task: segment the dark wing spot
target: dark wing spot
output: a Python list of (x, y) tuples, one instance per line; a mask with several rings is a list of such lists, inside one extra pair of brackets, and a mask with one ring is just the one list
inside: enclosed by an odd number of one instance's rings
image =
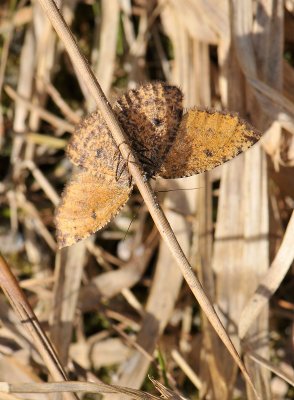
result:
[(212, 157), (213, 156), (213, 152), (207, 149), (206, 150), (205, 148), (204, 153), (207, 157)]
[(96, 158), (101, 158), (103, 153), (103, 149), (97, 149), (96, 152)]
[(91, 217), (95, 220), (97, 217), (96, 213), (94, 210), (91, 215)]
[(153, 118), (152, 121), (153, 125), (156, 126), (160, 126), (162, 124), (162, 120), (161, 120), (157, 118)]

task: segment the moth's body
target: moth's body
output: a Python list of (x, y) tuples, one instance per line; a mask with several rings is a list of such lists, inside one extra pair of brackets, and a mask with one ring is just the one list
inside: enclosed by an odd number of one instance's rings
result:
[[(260, 135), (236, 116), (219, 112), (190, 110), (183, 117), (182, 92), (177, 87), (158, 82), (145, 84), (136, 90), (131, 90), (116, 102), (113, 109), (147, 178), (159, 176), (169, 179), (188, 176), (209, 170), (231, 159), (248, 148), (259, 139)], [(127, 201), (133, 188), (132, 181), (127, 165), (127, 160), (123, 160), (107, 126), (98, 110), (84, 119), (75, 131), (66, 151), (73, 164), (79, 167), (66, 187), (56, 214), (57, 236), (59, 247), (65, 247), (85, 238), (103, 227), (117, 214)]]

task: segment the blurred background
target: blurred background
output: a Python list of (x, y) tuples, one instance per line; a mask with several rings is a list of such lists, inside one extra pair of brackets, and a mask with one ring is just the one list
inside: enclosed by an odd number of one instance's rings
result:
[[(289, 233), (294, 201), (294, 4), (293, 0), (100, 0), (58, 0), (58, 6), (111, 103), (126, 90), (146, 81), (161, 80), (178, 85), (184, 92), (184, 107), (204, 107), (234, 111), (264, 134), (262, 140), (245, 154), (211, 172), (179, 180), (158, 179), (154, 185), (162, 205), (178, 239), (237, 348), (242, 352), (255, 384), (267, 399), (294, 399), (294, 391), (288, 383), (268, 369), (275, 368), (285, 374), (292, 375), (294, 288), (291, 246), (280, 261), (283, 272), (276, 282), (277, 290), (254, 319), (243, 309), (271, 265)], [(180, 394), (193, 399), (252, 399), (252, 394), (245, 386), (236, 366), (215, 334), (186, 285), (166, 246), (162, 243), (139, 193), (135, 191), (127, 205), (113, 222), (91, 238), (58, 252), (55, 238), (54, 211), (63, 188), (73, 168), (65, 154), (65, 147), (79, 119), (94, 109), (94, 102), (37, 1), (0, 0), (0, 250), (9, 262), (38, 318), (54, 344), (72, 379), (107, 382), (155, 392), (148, 375)], [(0, 381), (47, 382), (47, 372), (32, 343), (2, 294), (0, 298)], [(49, 399), (44, 393), (10, 398)], [(260, 358), (259, 363), (252, 360), (252, 355)]]

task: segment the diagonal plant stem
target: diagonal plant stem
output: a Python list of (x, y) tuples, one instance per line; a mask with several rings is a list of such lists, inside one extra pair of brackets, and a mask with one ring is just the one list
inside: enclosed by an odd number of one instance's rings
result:
[(125, 135), (116, 118), (109, 103), (102, 90), (87, 61), (80, 51), (74, 38), (53, 0), (38, 0), (43, 8), (57, 33), (62, 41), (76, 69), (84, 81), (91, 94), (94, 98), (101, 113), (112, 134), (115, 141), (120, 150), (123, 157), (128, 163), (129, 170), (162, 237), (172, 253), (186, 281), (207, 317), (219, 336), (238, 365), (246, 380), (253, 390), (257, 398), (259, 398), (249, 375), (239, 355), (202, 287), (200, 282), (193, 272), (192, 268), (182, 250), (162, 210), (150, 185), (146, 180), (132, 151), (129, 145)]

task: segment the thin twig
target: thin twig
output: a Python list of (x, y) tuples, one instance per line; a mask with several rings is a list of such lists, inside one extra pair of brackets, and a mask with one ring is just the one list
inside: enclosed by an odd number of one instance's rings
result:
[(51, 393), (74, 392), (97, 393), (104, 394), (109, 393), (113, 393), (122, 394), (130, 396), (135, 399), (156, 400), (160, 400), (161, 398), (148, 393), (133, 389), (127, 388), (120, 386), (110, 385), (103, 383), (84, 382), (74, 381), (69, 381), (65, 382), (37, 383), (34, 382), (30, 383), (12, 383), (0, 382), (0, 392), (9, 393)]
[(40, 117), (54, 126), (59, 129), (63, 131), (73, 132), (73, 125), (49, 112), (43, 109), (43, 108), (33, 104), (29, 101), (19, 94), (9, 86), (5, 85), (4, 89), (10, 98), (16, 101), (22, 102), (28, 110), (34, 111), (38, 113)]
[[(288, 372), (283, 371), (280, 367), (275, 366), (266, 359), (262, 357), (254, 352), (250, 352), (246, 353), (248, 354), (250, 358), (251, 358), (259, 364), (262, 365), (273, 373), (281, 378), (288, 383), (293, 387), (294, 387), (294, 372), (293, 367), (291, 372), (292, 372), (291, 376)], [(290, 364), (289, 366), (289, 370), (291, 368)]]
[[(39, 323), (38, 320), (19, 285), (9, 266), (0, 253), (0, 284), (2, 289), (14, 310), (32, 338), (33, 343), (39, 352), (46, 366), (55, 380), (67, 380), (66, 374), (55, 352), (55, 351)], [(76, 396), (72, 394), (68, 395), (68, 400), (77, 400)]]
[(294, 230), (294, 212), (293, 212), (289, 221), (280, 247), (272, 263), (265, 276), (263, 277), (254, 293), (248, 301), (242, 312), (239, 327), (239, 338), (244, 339), (249, 329), (260, 313), (271, 297), (279, 287), (281, 283), (292, 264), (294, 256), (293, 236)]
[(186, 361), (177, 350), (173, 349), (171, 353), (172, 357), (177, 364), (198, 390), (201, 390), (202, 383), (198, 376), (196, 374)]
[(94, 98), (97, 105), (119, 148), (124, 159), (128, 161), (129, 170), (163, 239), (166, 243), (173, 255), (182, 272), (182, 273), (190, 288), (214, 328), (238, 365), (248, 383), (251, 387), (258, 398), (256, 391), (249, 375), (239, 355), (202, 287), (200, 282), (195, 275), (174, 234), (161, 208), (151, 187), (145, 178), (122, 130), (101, 88), (88, 63), (80, 51), (71, 32), (67, 26), (53, 0), (38, 0), (43, 8), (57, 33), (62, 41), (76, 69), (84, 81), (88, 89)]

